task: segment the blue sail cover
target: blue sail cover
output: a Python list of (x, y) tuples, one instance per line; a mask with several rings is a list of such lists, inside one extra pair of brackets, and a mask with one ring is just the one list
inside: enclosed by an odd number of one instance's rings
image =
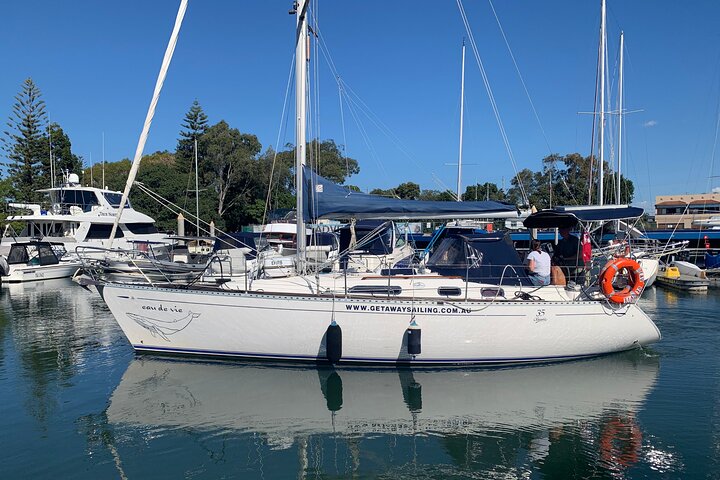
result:
[(517, 208), (510, 204), (493, 201), (460, 202), (407, 200), (397, 199), (351, 191), (348, 187), (338, 185), (318, 175), (309, 168), (304, 166), (305, 196), (303, 217), (306, 222), (321, 218), (330, 219), (345, 219), (352, 218), (359, 219), (408, 220), (429, 219), (478, 218), (501, 217), (506, 218), (518, 216)]

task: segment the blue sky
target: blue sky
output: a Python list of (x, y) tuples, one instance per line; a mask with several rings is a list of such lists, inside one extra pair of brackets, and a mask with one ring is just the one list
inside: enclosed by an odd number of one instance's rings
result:
[[(363, 2), (325, 1), (317, 9), (320, 33), (343, 80), (391, 132), (389, 136), (358, 111), (359, 125), (346, 105), (342, 125), (337, 88), (323, 55), (318, 63), (320, 136), (346, 145), (346, 154), (360, 161), (361, 173), (348, 181), (364, 188), (388, 188), (410, 180), (426, 188), (454, 188), (457, 162), (460, 95), (460, 45), (466, 33), (455, 1), (367, 0)], [(75, 153), (101, 162), (103, 131), (107, 161), (132, 157), (180, 0), (127, 1), (121, 2), (27, 0), (4, 3), (0, 26), (3, 72), (0, 76), (0, 118), (7, 118), (23, 80), (31, 76), (42, 91), (52, 121), (58, 121), (70, 136)], [(611, 73), (615, 70), (620, 29), (626, 31), (626, 108), (644, 110), (626, 117), (625, 172), (636, 184), (636, 205), (652, 205), (655, 195), (707, 192), (709, 175), (720, 175), (720, 166), (711, 164), (720, 89), (720, 1), (678, 2), (674, 0), (608, 0), (608, 36)], [(538, 126), (487, 0), (463, 1), (518, 167), (538, 170), (547, 153), (590, 153), (591, 118), (577, 112), (592, 110), (600, 1), (554, 0), (494, 0), (494, 5), (540, 119)], [(275, 145), (280, 130), (280, 145), (294, 140), (282, 119), (283, 101), (294, 49), (294, 16), (288, 15), (290, 0), (191, 1), (145, 151), (174, 150), (182, 117), (197, 97), (213, 124), (222, 119), (244, 132), (257, 134), (264, 148)], [(489, 181), (507, 185), (514, 172), (503, 144), (478, 69), (468, 49), (466, 79), (465, 163), (464, 184)], [(710, 188), (720, 186), (720, 178), (711, 180)]]

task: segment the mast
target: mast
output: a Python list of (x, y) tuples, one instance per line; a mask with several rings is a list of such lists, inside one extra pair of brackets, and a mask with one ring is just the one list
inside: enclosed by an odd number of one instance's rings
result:
[(604, 201), (604, 174), (603, 170), (604, 162), (604, 137), (605, 115), (605, 64), (606, 42), (606, 5), (605, 0), (601, 0), (601, 17), (600, 40), (600, 108), (599, 131), (599, 147), (598, 198), (598, 205), (603, 205)]
[(306, 242), (303, 201), (304, 197), (303, 170), (305, 165), (306, 145), (306, 91), (307, 75), (308, 49), (307, 15), (307, 0), (297, 0), (296, 5), (297, 26), (296, 31), (296, 69), (295, 73), (296, 83), (296, 192), (296, 243), (297, 249), (296, 256), (298, 272), (304, 272), (304, 259)]
[(457, 200), (458, 202), (462, 201), (461, 192), (462, 159), (463, 151), (463, 136), (464, 114), (464, 94), (465, 72), (465, 40), (463, 37), (462, 50), (461, 77), (460, 120), (459, 149), (457, 183)]
[(623, 97), (624, 83), (623, 71), (624, 65), (624, 32), (621, 31), (620, 36), (619, 73), (618, 90), (619, 88), (618, 99), (618, 149), (617, 172), (616, 201), (617, 205), (621, 203), (621, 168), (622, 138), (622, 126), (624, 101)]
[(48, 133), (49, 149), (50, 171), (50, 187), (54, 189), (54, 163), (52, 149), (52, 133), (50, 127), (50, 125), (48, 125)]
[(200, 224), (199, 215), (199, 197), (198, 164), (198, 154), (197, 137), (194, 140), (194, 150), (195, 170), (195, 174), (196, 208), (196, 236), (200, 237), (200, 233), (199, 222)]

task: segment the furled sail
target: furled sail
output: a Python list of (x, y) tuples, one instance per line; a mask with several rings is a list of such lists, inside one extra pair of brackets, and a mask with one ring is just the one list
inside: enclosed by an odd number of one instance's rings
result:
[(493, 201), (460, 202), (408, 200), (390, 198), (353, 191), (348, 187), (338, 185), (318, 175), (308, 167), (304, 167), (305, 196), (304, 205), (304, 220), (309, 221), (316, 219), (375, 219), (398, 220), (473, 218), (501, 218), (518, 217), (516, 205)]

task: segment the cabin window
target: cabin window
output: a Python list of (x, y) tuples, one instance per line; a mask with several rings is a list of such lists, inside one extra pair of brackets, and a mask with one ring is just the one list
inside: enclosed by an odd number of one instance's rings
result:
[(485, 288), (482, 288), (481, 292), (481, 296), (484, 297), (505, 297), (504, 289), (500, 288), (489, 287)]
[(55, 195), (51, 195), (53, 201), (60, 204), (60, 212), (63, 214), (72, 214), (70, 207), (79, 207), (84, 212), (90, 212), (93, 206), (99, 205), (98, 199), (94, 191), (76, 190), (60, 190), (55, 193)]
[[(109, 239), (112, 228), (112, 225), (108, 224), (92, 224), (89, 229), (87, 234), (86, 239)], [(116, 238), (120, 238), (124, 236), (122, 231), (119, 227), (116, 232)]]
[(29, 256), (27, 252), (26, 247), (18, 244), (12, 246), (7, 258), (8, 264), (26, 264), (29, 260)]
[(36, 246), (40, 265), (50, 265), (59, 263), (58, 259), (55, 254), (50, 244), (40, 244)]
[(153, 223), (126, 223), (125, 225), (132, 233), (138, 235), (159, 233), (156, 227)]
[[(122, 200), (122, 194), (118, 193), (109, 193), (105, 192), (103, 194), (108, 203), (113, 207), (117, 209), (120, 205)], [(125, 204), (125, 208), (132, 208), (128, 199)]]
[(399, 295), (402, 291), (402, 287), (398, 286), (388, 285), (356, 285), (348, 289), (349, 293), (368, 294), (376, 295), (395, 296)]
[(439, 287), (437, 290), (438, 294), (442, 296), (460, 296), (462, 292), (460, 287)]

